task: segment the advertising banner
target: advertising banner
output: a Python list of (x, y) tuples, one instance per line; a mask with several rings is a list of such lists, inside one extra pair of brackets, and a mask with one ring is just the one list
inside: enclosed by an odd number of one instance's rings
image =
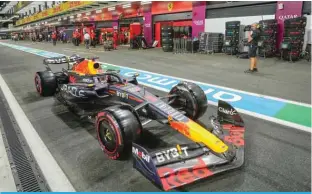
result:
[(198, 35), (200, 32), (204, 32), (205, 28), (205, 24), (206, 10), (206, 2), (204, 1), (195, 1), (191, 3), (193, 3), (192, 16), (192, 37), (198, 37)]
[(277, 43), (276, 47), (278, 51), (283, 38), (284, 30), (284, 20), (287, 19), (299, 17), (302, 15), (303, 1), (278, 1), (277, 4), (275, 18), (276, 19), (278, 24), (277, 33)]
[(70, 10), (74, 8), (78, 8), (79, 7), (91, 4), (94, 1), (68, 1), (52, 8), (50, 8), (41, 12), (23, 19), (18, 20), (16, 23), (16, 25), (21, 25), (39, 20), (59, 14)]
[(107, 8), (103, 8), (101, 13), (92, 13), (94, 20), (95, 21), (108, 21), (113, 20), (113, 16), (111, 11), (107, 11), (109, 10)]
[(112, 26), (114, 30), (118, 30), (118, 17), (119, 19), (118, 15), (113, 15), (112, 20), (113, 18)]
[(175, 13), (180, 12), (191, 11), (192, 9), (192, 1), (153, 1), (152, 4), (152, 15), (170, 13)]
[(140, 4), (141, 3), (136, 2), (132, 2), (134, 3), (131, 3), (131, 7), (125, 8), (123, 8), (122, 13), (123, 18), (128, 18), (139, 17), (143, 15), (143, 9)]
[(144, 26), (143, 28), (144, 36), (148, 45), (146, 46), (150, 46), (152, 43), (152, 15), (151, 11), (146, 11), (148, 12), (144, 12)]

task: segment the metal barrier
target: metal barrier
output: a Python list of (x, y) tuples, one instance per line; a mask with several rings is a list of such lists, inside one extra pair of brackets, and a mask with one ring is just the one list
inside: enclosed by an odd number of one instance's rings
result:
[[(193, 47), (194, 43), (192, 38), (174, 38), (173, 41), (173, 47), (174, 49), (173, 54), (180, 54), (191, 53), (193, 54), (194, 52)], [(187, 43), (190, 42), (191, 42), (191, 49), (189, 52), (187, 49)]]

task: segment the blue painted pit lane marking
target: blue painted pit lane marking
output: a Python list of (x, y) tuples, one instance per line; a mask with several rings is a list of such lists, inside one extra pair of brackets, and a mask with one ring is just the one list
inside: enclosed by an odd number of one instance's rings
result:
[(41, 50), (32, 48), (21, 46), (14, 45), (2, 42), (0, 42), (0, 45), (8, 46), (9, 47), (19, 50), (29, 53), (30, 53), (44, 57), (58, 57), (63, 56), (65, 55), (57, 53)]
[[(180, 81), (184, 80), (193, 82), (199, 85), (204, 90), (206, 94), (210, 104), (217, 105), (217, 100), (223, 100), (228, 102), (232, 104), (236, 109), (242, 113), (269, 121), (277, 123), (285, 126), (289, 126), (298, 129), (309, 132), (311, 132), (311, 128), (291, 122), (279, 119), (274, 117), (287, 103), (295, 104), (300, 106), (311, 107), (311, 105), (303, 103), (292, 101), (287, 100), (279, 98), (256, 94), (223, 87), (181, 78), (159, 74), (133, 68), (126, 67), (112, 64), (100, 62), (105, 66), (105, 65), (117, 67), (121, 70), (121, 74), (128, 76), (133, 75), (133, 73), (140, 73), (138, 80), (140, 84), (163, 91), (167, 92), (176, 84)], [(9, 44), (0, 42), (0, 45), (3, 45), (44, 57), (52, 57), (65, 56), (65, 55), (37, 49)]]
[[(268, 116), (274, 116), (281, 108), (285, 106), (286, 103), (273, 100), (252, 96), (245, 94), (228, 90), (226, 90), (211, 86), (208, 84), (198, 84), (205, 92), (207, 96), (208, 100), (217, 103), (220, 99), (231, 103), (235, 107), (249, 111), (254, 112)], [(140, 73), (140, 76), (137, 78), (140, 83), (148, 84), (156, 86), (160, 88), (164, 88), (168, 91), (175, 85), (183, 79), (175, 79), (164, 75), (160, 76), (153, 73), (146, 73), (142, 71), (138, 70), (134, 70), (131, 68), (124, 67), (120, 67), (120, 73), (126, 76), (132, 76), (135, 72)]]

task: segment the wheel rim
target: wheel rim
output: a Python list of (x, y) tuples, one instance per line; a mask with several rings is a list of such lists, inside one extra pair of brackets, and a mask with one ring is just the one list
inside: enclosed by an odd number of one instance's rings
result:
[(104, 120), (99, 123), (99, 137), (102, 144), (106, 150), (110, 152), (114, 152), (115, 151), (117, 147), (117, 143), (115, 134), (114, 130), (111, 126), (108, 121)]
[(40, 76), (39, 78), (38, 73), (35, 77), (35, 85), (37, 92), (39, 92), (41, 95), (42, 90)]

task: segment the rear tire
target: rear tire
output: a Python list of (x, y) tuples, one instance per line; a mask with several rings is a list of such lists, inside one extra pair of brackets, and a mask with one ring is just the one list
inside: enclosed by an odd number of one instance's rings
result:
[(114, 160), (126, 158), (131, 153), (132, 143), (137, 141), (141, 135), (142, 131), (142, 126), (135, 112), (131, 111), (129, 108), (125, 108), (121, 106), (114, 106), (108, 108), (101, 112), (97, 114), (95, 125), (96, 128), (98, 141), (104, 153), (110, 158)]
[(169, 95), (177, 95), (177, 97), (175, 97), (169, 98), (169, 101), (173, 101), (171, 104), (172, 107), (177, 108), (182, 108), (182, 111), (185, 111), (187, 116), (193, 120), (197, 120), (198, 119), (205, 114), (206, 111), (208, 106), (207, 99), (207, 98), (203, 90), (197, 85), (193, 83), (187, 82), (181, 82), (174, 87), (173, 87), (169, 93)]
[(53, 96), (55, 93), (57, 86), (55, 75), (50, 71), (43, 71), (41, 72), (37, 72), (35, 75), (34, 82), (35, 80), (35, 86), (38, 93), (42, 96)]

